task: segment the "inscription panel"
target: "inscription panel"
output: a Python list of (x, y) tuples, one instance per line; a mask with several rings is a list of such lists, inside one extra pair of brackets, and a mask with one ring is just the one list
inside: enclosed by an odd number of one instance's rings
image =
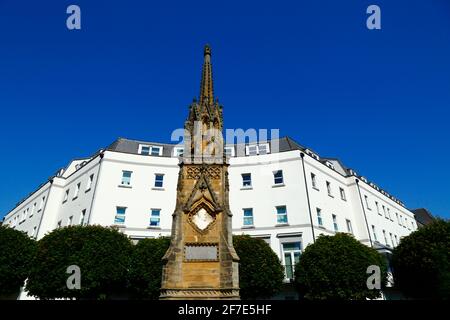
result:
[(218, 248), (217, 244), (185, 244), (185, 261), (218, 261)]

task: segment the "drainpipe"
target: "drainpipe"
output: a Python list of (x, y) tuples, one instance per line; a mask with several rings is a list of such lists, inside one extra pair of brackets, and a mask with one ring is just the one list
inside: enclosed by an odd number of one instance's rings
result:
[(361, 205), (363, 212), (363, 213), (365, 220), (366, 226), (368, 233), (370, 243), (371, 247), (373, 247), (373, 243), (372, 240), (368, 223), (364, 206), (362, 199), (361, 193), (359, 185), (359, 179), (355, 179), (357, 187), (360, 200)]
[(313, 243), (315, 243), (315, 235), (313, 222), (311, 210), (309, 194), (306, 177), (305, 166), (304, 161), (304, 157), (305, 155), (302, 151), (300, 154), (302, 162), (302, 167), (304, 176), (304, 180), (306, 193), (308, 205), (309, 213), (310, 218), (312, 235), (313, 239)]

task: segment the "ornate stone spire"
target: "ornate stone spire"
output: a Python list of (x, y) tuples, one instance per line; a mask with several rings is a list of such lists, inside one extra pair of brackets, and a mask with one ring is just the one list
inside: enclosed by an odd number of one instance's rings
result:
[(205, 102), (208, 106), (214, 103), (213, 80), (212, 72), (211, 55), (211, 47), (207, 44), (204, 48), (204, 61), (202, 71), (202, 77), (201, 82), (200, 95), (199, 99), (200, 101), (200, 105), (203, 105)]

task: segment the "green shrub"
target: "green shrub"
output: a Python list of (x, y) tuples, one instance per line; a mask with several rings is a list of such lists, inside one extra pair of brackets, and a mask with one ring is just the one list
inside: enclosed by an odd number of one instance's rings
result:
[(367, 274), (367, 268), (371, 265), (376, 265), (380, 267), (382, 283), (385, 283), (387, 266), (383, 257), (376, 250), (361, 243), (349, 235), (343, 233), (339, 233), (333, 236), (320, 236), (315, 243), (307, 246), (295, 268), (295, 282), (301, 298), (310, 299), (359, 300), (363, 300), (367, 298), (376, 298), (380, 296), (380, 290), (375, 289), (371, 290), (367, 288), (367, 279), (372, 274)]

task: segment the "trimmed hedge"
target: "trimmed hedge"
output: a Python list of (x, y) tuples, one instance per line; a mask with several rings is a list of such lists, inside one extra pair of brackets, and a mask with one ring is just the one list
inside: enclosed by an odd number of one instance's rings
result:
[(25, 280), (28, 276), (29, 269), (36, 250), (36, 242), (32, 239), (28, 237), (26, 233), (15, 230), (7, 226), (0, 225), (0, 296), (14, 298), (13, 296), (18, 294), (21, 286), (23, 286)]
[(370, 275), (366, 273), (367, 269), (370, 265), (376, 265), (380, 267), (382, 283), (382, 288), (385, 282), (387, 266), (384, 257), (375, 250), (361, 243), (348, 234), (340, 233), (333, 236), (320, 236), (314, 244), (308, 245), (302, 254), (295, 268), (295, 280), (296, 286), (301, 298), (312, 300), (322, 300), (326, 299), (341, 300), (363, 300), (367, 298), (376, 298), (380, 296), (380, 290), (375, 289), (371, 290), (367, 288), (367, 280)]
[(400, 244), (393, 251), (392, 263), (394, 279), (394, 285), (407, 297), (419, 299), (450, 299), (450, 222), (443, 220), (436, 220), (436, 221), (424, 227), (417, 230), (401, 240)]
[(270, 298), (279, 291), (283, 283), (284, 275), (284, 269), (278, 257), (275, 253), (265, 241), (261, 239), (253, 238), (247, 235), (241, 235), (239, 236), (233, 236), (233, 241), (234, 247), (240, 259), (239, 274), (240, 295), (243, 300), (249, 299), (266, 298)]
[[(132, 244), (127, 236), (113, 228), (107, 228), (99, 226), (70, 226), (54, 230), (38, 242), (37, 253), (32, 266), (26, 288), (29, 294), (43, 299), (64, 298), (93, 299), (108, 299), (116, 297), (124, 293), (126, 288), (126, 280), (132, 248)], [(65, 272), (70, 265), (75, 265), (79, 267), (81, 272), (81, 289), (67, 289), (66, 280), (72, 275)]]

